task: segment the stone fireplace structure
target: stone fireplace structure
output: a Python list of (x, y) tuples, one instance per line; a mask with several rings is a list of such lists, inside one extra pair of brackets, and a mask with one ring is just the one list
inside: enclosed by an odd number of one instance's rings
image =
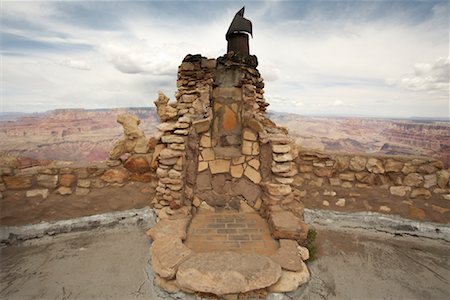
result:
[[(295, 145), (288, 135), (287, 129), (276, 125), (266, 115), (267, 103), (264, 98), (264, 82), (257, 68), (258, 61), (256, 56), (248, 54), (248, 36), (245, 32), (251, 33), (251, 22), (243, 18), (243, 9), (236, 14), (227, 35), (229, 53), (216, 59), (209, 59), (200, 55), (187, 55), (178, 70), (176, 102), (171, 102), (161, 91), (155, 103), (162, 123), (158, 127), (159, 135), (153, 158), (157, 163), (158, 186), (152, 204), (161, 222), (148, 233), (156, 243), (152, 248), (152, 264), (161, 265), (161, 260), (156, 253), (164, 252), (158, 242), (162, 238), (160, 232), (172, 232), (170, 228), (181, 228), (184, 234), (174, 234), (180, 237), (179, 243), (171, 244), (170, 249), (178, 249), (178, 255), (173, 269), (177, 269), (193, 253), (182, 242), (186, 237), (186, 232), (192, 217), (205, 212), (212, 215), (223, 212), (233, 213), (232, 225), (236, 227), (241, 214), (256, 214), (270, 231), (269, 238), (279, 250), (271, 261), (275, 261), (275, 269), (281, 267), (287, 270), (308, 272), (303, 262), (306, 255), (302, 256), (297, 247), (306, 239), (308, 228), (303, 221), (303, 205), (299, 196), (291, 185), (297, 170), (294, 160), (298, 152)], [(233, 290), (208, 288), (185, 286), (188, 290), (220, 294), (247, 292), (241, 289)], [(156, 271), (160, 280), (175, 280), (183, 287), (186, 271), (181, 275)], [(291, 252), (291, 261), (297, 261), (297, 267), (287, 266), (278, 258)], [(281, 271), (277, 277), (252, 289), (268, 288), (280, 280)], [(232, 41), (241, 34), (247, 36), (247, 46)], [(225, 239), (239, 240), (239, 237), (228, 235)], [(245, 241), (237, 241), (237, 247), (244, 245)], [(219, 217), (207, 219), (219, 222)], [(216, 253), (217, 257), (222, 257), (225, 253)], [(211, 255), (207, 259), (214, 261)]]

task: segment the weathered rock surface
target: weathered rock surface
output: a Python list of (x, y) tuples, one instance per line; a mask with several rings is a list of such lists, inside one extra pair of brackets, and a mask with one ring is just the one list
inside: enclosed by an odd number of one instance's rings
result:
[(272, 211), (269, 216), (269, 225), (271, 229), (272, 233), (275, 238), (282, 239), (289, 239), (296, 240), (300, 242), (305, 240), (307, 235), (308, 230), (308, 226), (299, 218), (289, 211)]
[(365, 168), (367, 160), (366, 158), (358, 156), (354, 156), (350, 161), (349, 168), (353, 171), (363, 171)]
[(302, 261), (302, 270), (295, 272), (283, 270), (280, 278), (278, 282), (267, 289), (271, 292), (288, 292), (297, 290), (301, 286), (308, 282), (310, 278), (310, 274), (308, 270), (306, 265)]
[(407, 186), (391, 186), (390, 189), (390, 193), (393, 195), (399, 196), (403, 197), (404, 196), (409, 192), (411, 191), (411, 187)]
[(139, 156), (133, 155), (125, 161), (124, 166), (127, 169), (131, 172), (136, 173), (145, 173), (150, 171), (150, 165), (146, 158), (142, 156)]
[(423, 183), (424, 179), (420, 174), (416, 173), (409, 173), (404, 179), (404, 181), (403, 181), (406, 186), (417, 187), (421, 185)]
[(292, 271), (300, 271), (303, 267), (303, 260), (299, 252), (298, 247), (299, 246), (297, 242), (293, 240), (283, 239), (279, 239), (280, 247), (275, 254), (270, 257), (272, 260), (278, 264), (284, 269)]
[(163, 278), (170, 279), (174, 277), (177, 271), (179, 265), (191, 256), (193, 252), (183, 244), (179, 238), (171, 237), (163, 237), (155, 240), (152, 244), (150, 249), (151, 255), (151, 263), (154, 271)]
[(126, 179), (128, 177), (128, 173), (126, 169), (110, 169), (112, 170), (107, 170), (101, 177), (102, 180), (109, 183), (123, 183)]
[(281, 275), (281, 267), (277, 264), (267, 257), (253, 254), (240, 254), (232, 252), (211, 252), (207, 253), (200, 253), (194, 255), (179, 266), (176, 278), (177, 282), (181, 288), (190, 290), (219, 295), (238, 293), (242, 293), (271, 286), (278, 281)]
[(172, 219), (174, 220), (168, 219), (160, 220), (157, 224), (147, 231), (147, 235), (153, 240), (156, 240), (160, 238), (170, 237), (177, 238), (184, 240), (186, 239), (186, 230), (190, 220), (190, 218), (186, 218)]

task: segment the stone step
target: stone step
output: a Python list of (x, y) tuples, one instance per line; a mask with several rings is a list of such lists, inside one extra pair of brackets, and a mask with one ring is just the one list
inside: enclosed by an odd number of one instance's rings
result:
[(181, 264), (176, 275), (176, 280), (181, 289), (206, 293), (211, 293), (219, 295), (243, 293), (272, 286), (281, 278), (281, 267), (277, 264), (267, 257), (255, 254), (241, 254), (233, 252), (210, 252), (208, 253), (199, 253), (195, 254)]

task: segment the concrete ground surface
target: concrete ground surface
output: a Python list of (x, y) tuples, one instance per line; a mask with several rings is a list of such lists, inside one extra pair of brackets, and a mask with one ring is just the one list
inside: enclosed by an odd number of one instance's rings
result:
[[(0, 299), (192, 299), (196, 297), (179, 293), (170, 295), (163, 292), (152, 284), (153, 275), (148, 263), (150, 242), (145, 235), (145, 229), (137, 226), (119, 226), (114, 228), (68, 233), (20, 242), (0, 249), (1, 266)], [(314, 226), (317, 230), (317, 259), (308, 264), (311, 274), (311, 280), (307, 285), (292, 293), (286, 294), (272, 294), (267, 297), (272, 300), (303, 299), (450, 299), (450, 242), (437, 239), (403, 236), (358, 229), (341, 229), (319, 226)]]

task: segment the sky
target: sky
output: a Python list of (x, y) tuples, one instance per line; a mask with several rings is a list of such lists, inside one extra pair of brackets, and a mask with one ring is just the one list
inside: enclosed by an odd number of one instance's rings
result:
[(61, 108), (77, 108), (152, 107), (160, 89), (174, 101), (177, 68), (186, 54), (200, 54), (214, 59), (226, 53), (225, 33), (236, 12), (245, 5), (245, 17), (253, 22), (253, 37), (250, 41), (250, 52), (258, 57), (260, 71), (265, 81), (265, 97), (273, 111), (297, 113), (302, 115), (369, 116), (393, 118), (426, 117), (450, 119), (449, 99), (449, 1), (336, 1), (82, 1), (9, 1), (1, 0), (1, 89), (0, 112), (38, 112)]

